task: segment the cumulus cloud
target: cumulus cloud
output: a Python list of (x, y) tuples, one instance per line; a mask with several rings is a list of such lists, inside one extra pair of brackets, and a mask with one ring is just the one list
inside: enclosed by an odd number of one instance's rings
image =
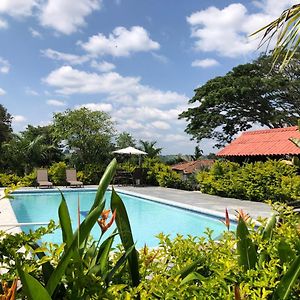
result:
[(8, 24), (4, 19), (0, 19), (0, 29), (4, 29), (8, 28)]
[(146, 104), (151, 106), (155, 106), (178, 103), (185, 103), (188, 98), (184, 95), (170, 91), (162, 91), (140, 83), (141, 79), (140, 77), (125, 77), (116, 72), (112, 72), (100, 74), (87, 72), (78, 70), (70, 66), (63, 66), (51, 72), (44, 80), (44, 82), (53, 87), (57, 88), (57, 92), (65, 95), (78, 94), (106, 94), (110, 100), (123, 103), (139, 105)]
[(138, 26), (134, 26), (127, 30), (125, 27), (116, 27), (111, 34), (107, 37), (101, 33), (100, 33), (89, 38), (88, 42), (84, 43), (82, 42), (78, 42), (82, 47), (86, 51), (91, 54), (95, 56), (111, 55), (116, 57), (127, 56), (133, 53), (138, 52), (143, 52), (147, 51), (156, 50), (160, 48), (159, 43), (154, 41), (150, 38), (148, 32), (142, 27)]
[(92, 111), (99, 111), (110, 112), (114, 109), (113, 108), (112, 104), (108, 103), (86, 103), (84, 104), (83, 104), (75, 106), (76, 109), (85, 107), (86, 108)]
[(0, 57), (0, 73), (8, 73), (10, 70), (10, 65), (8, 61)]
[(42, 34), (38, 31), (34, 29), (31, 27), (29, 29), (30, 34), (31, 32), (32, 37), (37, 38), (42, 38)]
[(66, 103), (63, 101), (54, 99), (50, 99), (46, 101), (47, 104), (51, 106), (62, 107), (62, 106), (66, 106)]
[(6, 94), (6, 91), (4, 89), (0, 88), (0, 96), (2, 96)]
[(191, 25), (192, 37), (196, 40), (194, 45), (196, 50), (201, 51), (208, 52), (212, 51), (216, 52), (221, 56), (234, 57), (247, 54), (256, 50), (260, 40), (258, 37), (249, 37), (250, 34), (270, 22), (279, 15), (282, 10), (297, 2), (298, 1), (284, 0), (279, 2), (274, 0), (254, 1), (260, 11), (256, 13), (250, 13), (244, 5), (240, 3), (234, 3), (229, 5), (222, 9), (212, 6), (206, 9), (198, 11), (193, 13), (187, 18), (187, 22)]
[(86, 25), (85, 18), (95, 10), (99, 10), (101, 7), (101, 0), (78, 0), (74, 1), (66, 0), (48, 0), (41, 8), (41, 12), (39, 17), (42, 25), (48, 27), (52, 28), (61, 33), (69, 35), (77, 31), (81, 27)]
[(78, 65), (88, 61), (89, 59), (89, 57), (82, 55), (84, 56), (77, 55), (61, 52), (51, 49), (47, 48), (49, 49), (41, 50), (42, 55), (48, 58), (59, 61), (62, 61), (72, 65)]
[(194, 60), (191, 65), (194, 67), (206, 68), (215, 66), (219, 65), (219, 62), (217, 60), (213, 59), (205, 59), (201, 60)]
[(13, 122), (16, 123), (21, 123), (26, 121), (27, 120), (26, 117), (25, 117), (21, 115), (13, 115), (12, 118), (13, 118)]
[(26, 87), (25, 92), (27, 95), (33, 96), (37, 96), (40, 94), (38, 92), (34, 90), (29, 87)]
[(13, 17), (26, 17), (31, 15), (33, 7), (37, 5), (38, 4), (36, 0), (1, 0), (0, 3), (0, 14), (7, 14)]
[(108, 72), (113, 70), (117, 67), (115, 65), (109, 62), (105, 61), (97, 62), (96, 60), (92, 60), (90, 65), (95, 69), (101, 72)]
[(171, 126), (167, 123), (163, 121), (155, 121), (151, 123), (153, 127), (158, 128), (156, 129), (166, 130), (171, 128)]

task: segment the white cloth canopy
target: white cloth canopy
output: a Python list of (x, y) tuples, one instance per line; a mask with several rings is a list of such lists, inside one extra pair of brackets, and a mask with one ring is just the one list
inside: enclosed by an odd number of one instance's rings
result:
[(126, 147), (128, 148), (124, 148), (119, 150), (113, 151), (113, 153), (120, 154), (141, 155), (147, 155), (147, 153), (138, 149), (131, 147)]

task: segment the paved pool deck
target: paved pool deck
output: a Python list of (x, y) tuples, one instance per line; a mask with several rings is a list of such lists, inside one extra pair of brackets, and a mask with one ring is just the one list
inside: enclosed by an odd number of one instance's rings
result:
[(236, 210), (241, 209), (248, 213), (252, 218), (256, 219), (259, 217), (270, 217), (272, 213), (272, 210), (270, 206), (264, 203), (235, 199), (204, 194), (198, 191), (188, 191), (159, 187), (143, 187), (124, 186), (120, 187), (115, 187), (117, 191), (133, 194), (137, 196), (144, 197), (167, 204), (176, 205), (188, 209), (215, 215), (219, 217), (224, 217), (226, 207), (228, 209), (231, 219), (235, 218)]
[[(115, 186), (116, 191), (134, 195), (140, 197), (149, 199), (153, 201), (164, 203), (170, 205), (175, 206), (194, 211), (213, 215), (220, 218), (224, 218), (226, 208), (228, 209), (231, 219), (235, 219), (235, 210), (242, 209), (254, 219), (261, 217), (269, 217), (272, 213), (271, 207), (267, 204), (242, 200), (230, 198), (209, 195), (196, 191), (186, 191), (174, 189), (158, 187)], [(14, 226), (1, 226), (1, 224), (17, 224), (18, 222), (8, 199), (0, 200), (0, 230), (3, 230), (11, 232), (19, 232), (21, 228)], [(19, 190), (36, 192), (47, 191), (47, 189), (23, 188)], [(98, 186), (88, 186), (84, 189), (96, 189)], [(3, 193), (3, 189), (0, 189), (0, 198)], [(62, 191), (66, 190), (66, 187), (60, 187)], [(67, 190), (75, 190), (73, 189), (67, 188)]]

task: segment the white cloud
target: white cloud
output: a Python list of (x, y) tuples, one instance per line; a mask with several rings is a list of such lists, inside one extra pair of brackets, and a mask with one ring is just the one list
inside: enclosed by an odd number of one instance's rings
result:
[(8, 22), (7, 24), (6, 20), (2, 19), (0, 19), (0, 29), (4, 29), (8, 28)]
[(66, 103), (63, 101), (54, 99), (50, 99), (46, 101), (47, 104), (51, 106), (62, 107), (62, 106), (66, 106)]
[(171, 127), (168, 123), (161, 121), (157, 121), (150, 123), (153, 124), (151, 125), (158, 129), (165, 130), (170, 129)]
[(116, 27), (111, 34), (107, 37), (101, 33), (100, 33), (89, 38), (88, 42), (84, 43), (82, 42), (78, 42), (82, 47), (85, 50), (89, 53), (96, 56), (109, 55), (116, 56), (114, 57), (128, 56), (133, 53), (138, 52), (143, 52), (147, 51), (156, 50), (160, 48), (159, 43), (154, 41), (150, 39), (148, 32), (142, 27), (138, 26), (132, 26), (129, 30), (124, 27)]
[(28, 95), (34, 96), (38, 96), (40, 94), (38, 92), (28, 87), (25, 89), (25, 93)]
[(42, 55), (43, 55), (46, 57), (54, 60), (63, 61), (72, 65), (74, 65), (83, 64), (83, 63), (88, 61), (90, 59), (86, 56), (81, 56), (67, 53), (61, 52), (54, 50), (47, 48), (49, 49), (43, 50), (41, 50)]
[(0, 96), (4, 96), (6, 93), (6, 91), (4, 89), (0, 88)]
[(75, 32), (81, 27), (86, 25), (85, 18), (95, 10), (99, 10), (101, 7), (101, 0), (78, 0), (74, 1), (66, 0), (48, 0), (41, 8), (40, 21), (42, 25), (48, 27), (52, 28), (61, 33), (66, 34), (70, 34)]
[(194, 67), (198, 67), (205, 68), (211, 67), (219, 65), (219, 62), (217, 60), (213, 59), (204, 59), (202, 60), (194, 60), (191, 65)]
[(188, 98), (184, 95), (170, 91), (163, 91), (149, 87), (140, 83), (141, 79), (138, 77), (124, 77), (115, 72), (103, 73), (104, 74), (91, 73), (75, 69), (70, 66), (64, 66), (51, 72), (44, 80), (50, 86), (57, 88), (57, 92), (65, 95), (78, 94), (106, 94), (109, 100), (129, 104), (141, 105), (146, 104), (151, 106), (155, 106), (178, 103), (185, 103)]
[(29, 30), (30, 34), (31, 32), (32, 37), (37, 38), (42, 38), (42, 34), (38, 31), (30, 27)]
[(298, 1), (284, 0), (279, 2), (275, 0), (254, 1), (254, 3), (261, 10), (256, 13), (250, 13), (244, 5), (240, 3), (234, 3), (229, 5), (222, 9), (212, 6), (206, 9), (195, 12), (187, 18), (187, 22), (191, 25), (192, 33), (192, 37), (196, 39), (195, 44), (195, 49), (199, 51), (208, 52), (216, 52), (221, 56), (234, 57), (247, 54), (256, 50), (260, 41), (260, 37), (249, 37), (249, 35), (270, 22), (278, 16), (282, 10), (297, 2)]
[(107, 72), (111, 71), (117, 67), (113, 64), (106, 61), (96, 62), (98, 61), (92, 60), (90, 65), (95, 69), (101, 72)]
[(0, 73), (8, 73), (10, 70), (10, 65), (8, 61), (0, 57)]
[(22, 17), (31, 16), (33, 7), (37, 5), (37, 1), (35, 0), (1, 0), (0, 3), (0, 14), (7, 14), (13, 17)]
[(108, 103), (85, 103), (87, 104), (83, 104), (75, 106), (76, 109), (85, 107), (86, 108), (92, 111), (100, 111), (109, 112), (113, 110), (113, 108), (112, 104)]
[(153, 58), (160, 62), (164, 64), (166, 64), (170, 61), (169, 60), (166, 56), (152, 52), (151, 55), (152, 53)]
[(26, 121), (27, 120), (26, 117), (25, 117), (21, 115), (13, 115), (12, 118), (13, 118), (13, 122), (16, 123), (21, 123)]

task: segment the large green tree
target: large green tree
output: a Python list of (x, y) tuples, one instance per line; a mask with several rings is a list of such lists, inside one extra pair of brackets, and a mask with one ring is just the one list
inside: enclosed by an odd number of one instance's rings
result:
[(136, 142), (132, 135), (130, 133), (126, 132), (123, 132), (119, 134), (116, 139), (116, 147), (119, 149), (125, 148), (130, 146), (132, 147), (136, 147)]
[(11, 123), (12, 119), (12, 116), (8, 113), (6, 108), (1, 104), (0, 105), (0, 148), (2, 143), (10, 139), (12, 131)]
[(29, 124), (26, 129), (18, 134), (12, 134), (10, 140), (2, 145), (2, 152), (0, 168), (5, 172), (14, 172), (20, 175), (31, 172), (35, 167), (48, 167), (53, 163), (62, 160), (62, 151), (52, 135), (52, 126), (39, 126), (35, 127)]
[(157, 157), (161, 152), (162, 150), (162, 148), (158, 148), (155, 146), (157, 142), (155, 141), (147, 141), (141, 140), (139, 141), (141, 146), (140, 149), (145, 152), (146, 152), (148, 157), (151, 158)]
[(112, 138), (115, 132), (113, 123), (110, 116), (106, 113), (101, 111), (92, 111), (86, 108), (83, 108), (75, 110), (67, 110), (64, 112), (54, 114), (53, 121), (55, 139), (62, 141), (70, 150), (72, 154), (72, 158), (77, 167), (82, 168), (87, 164), (106, 164), (110, 156), (110, 154), (113, 148), (112, 142)]
[(240, 65), (234, 68), (224, 76), (220, 76), (208, 81), (207, 83), (195, 90), (195, 96), (188, 102), (194, 106), (183, 113), (178, 118), (184, 118), (189, 122), (185, 131), (193, 137), (198, 142), (205, 138), (213, 138), (216, 142), (215, 146), (220, 147), (232, 140), (237, 133), (249, 129), (255, 124), (274, 128), (297, 124), (297, 119), (300, 115), (300, 67), (299, 54), (298, 52), (286, 67), (280, 72), (280, 60), (277, 61), (273, 69), (271, 71), (272, 61), (272, 56), (263, 55), (251, 63)]

